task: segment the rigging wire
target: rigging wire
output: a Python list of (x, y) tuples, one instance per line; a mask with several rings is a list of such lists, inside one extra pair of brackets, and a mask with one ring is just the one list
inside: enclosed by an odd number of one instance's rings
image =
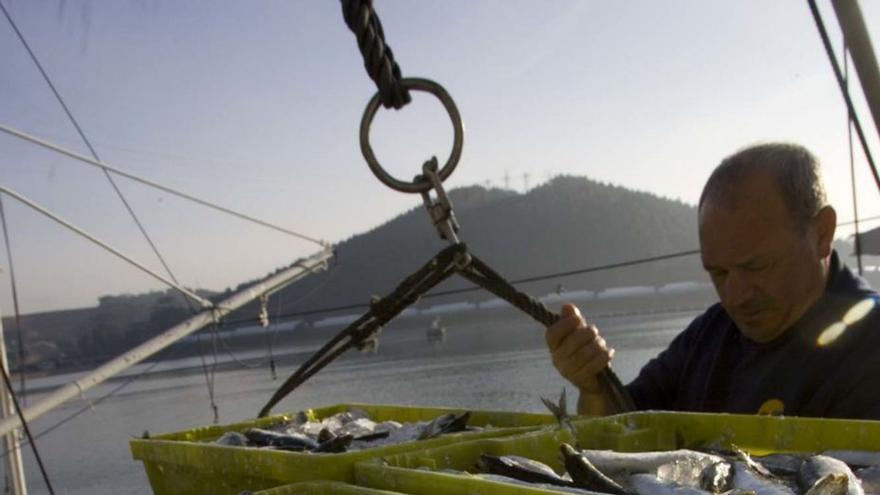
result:
[[(863, 275), (862, 259), (858, 212), (857, 192), (855, 176), (854, 153), (852, 130), (852, 120), (853, 116), (851, 112), (847, 111), (847, 124), (848, 146), (851, 177), (851, 184), (854, 218), (853, 222), (854, 226), (854, 243), (855, 255), (857, 262), (858, 274)], [(843, 37), (843, 53), (844, 81), (848, 89), (849, 80), (848, 63), (848, 48), (845, 35)]]
[(18, 349), (17, 352), (20, 383), (19, 393), (22, 399), (22, 403), (27, 404), (26, 385), (25, 373), (21, 372), (24, 362), (24, 355), (23, 332), (21, 322), (17, 287), (12, 252), (2, 200), (2, 194), (0, 194), (0, 222), (2, 222), (2, 227), (9, 268), (12, 295), (16, 328)]
[[(4, 367), (0, 366), (0, 370), (5, 384), (6, 390), (11, 398), (16, 412), (21, 422), (22, 427), (31, 446), (32, 451), (39, 467), (40, 471), (49, 491), (50, 495), (54, 495), (54, 491), (49, 477), (27, 422), (11, 384), (10, 379)], [(15, 434), (14, 430), (8, 434)]]
[(0, 193), (4, 193), (12, 197), (25, 205), (62, 225), (93, 243), (103, 248), (123, 260), (150, 275), (161, 282), (176, 290), (182, 294), (200, 303), (203, 307), (207, 308), (215, 306), (212, 302), (177, 284), (169, 280), (100, 240), (61, 218), (48, 210), (31, 201), (23, 196), (7, 188), (0, 186)]
[(809, 6), (836, 78), (841, 92), (846, 104), (849, 116), (858, 136), (865, 156), (867, 160), (877, 187), (880, 192), (880, 175), (878, 172), (861, 125), (860, 120), (856, 112), (847, 87), (846, 82), (840, 68), (820, 13), (815, 0), (808, 0)]
[(330, 245), (326, 242), (259, 219), (199, 198), (172, 188), (114, 167), (72, 151), (5, 125), (0, 124), (0, 131), (36, 145), (69, 157), (81, 162), (104, 169), (129, 179), (187, 200), (246, 221), (287, 234), (291, 236), (317, 244), (325, 248)]
[[(100, 157), (52, 81), (9, 13), (0, 2), (0, 8), (24, 47), (71, 123), (95, 160), (101, 162)], [(153, 240), (124, 195), (108, 171), (103, 169), (104, 174), (146, 241), (170, 277), (175, 283), (179, 284), (175, 276)]]

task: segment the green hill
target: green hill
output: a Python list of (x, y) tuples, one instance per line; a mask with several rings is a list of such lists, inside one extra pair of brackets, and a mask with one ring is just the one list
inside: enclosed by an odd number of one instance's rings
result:
[[(698, 246), (695, 207), (651, 194), (596, 182), (583, 177), (561, 176), (524, 194), (475, 186), (450, 191), (449, 195), (461, 227), (459, 234), (471, 251), (509, 280), (553, 273), (694, 249)], [(272, 312), (280, 304), (283, 314), (369, 301), (370, 295), (386, 295), (407, 275), (417, 269), (446, 244), (435, 233), (423, 206), (404, 213), (378, 227), (340, 242), (337, 247), (337, 258), (328, 272), (312, 276), (278, 294)], [(566, 288), (599, 290), (610, 287), (637, 285), (653, 285), (694, 280), (705, 281), (697, 255), (686, 258), (521, 285), (520, 289), (533, 294), (541, 294), (555, 290), (560, 283)], [(477, 301), (493, 297), (482, 291), (451, 296), (447, 299)], [(455, 277), (442, 284), (441, 290), (469, 286), (468, 281)]]

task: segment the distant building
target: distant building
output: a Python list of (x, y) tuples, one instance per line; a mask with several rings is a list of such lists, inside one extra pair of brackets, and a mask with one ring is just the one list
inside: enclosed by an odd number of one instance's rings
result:
[(880, 255), (880, 227), (861, 233), (858, 236), (861, 252), (864, 255)]

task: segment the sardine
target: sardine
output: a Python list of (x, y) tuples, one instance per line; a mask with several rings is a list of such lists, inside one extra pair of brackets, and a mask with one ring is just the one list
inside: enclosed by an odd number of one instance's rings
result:
[(437, 417), (425, 426), (417, 439), (421, 440), (433, 438), (445, 433), (451, 433), (463, 431), (467, 428), (467, 423), (470, 416), (470, 410), (460, 414), (448, 413)]
[(287, 450), (297, 451), (306, 450), (313, 450), (319, 446), (318, 442), (305, 435), (294, 433), (287, 434), (255, 428), (249, 428), (244, 433), (248, 440), (256, 446), (267, 446)]
[(880, 494), (880, 467), (875, 466), (858, 469), (854, 472), (856, 476), (860, 481), (864, 491), (867, 494), (873, 495)]
[(520, 480), (506, 476), (495, 474), (481, 473), (474, 476), (485, 480), (499, 482), (549, 490), (556, 492), (560, 492), (587, 495), (603, 495), (596, 492), (570, 486), (562, 486), (543, 483), (533, 483)]
[(848, 491), (849, 477), (841, 473), (829, 473), (818, 479), (805, 493), (805, 495), (846, 495)]
[(313, 452), (320, 453), (338, 453), (345, 452), (351, 444), (353, 440), (353, 435), (339, 435), (321, 442), (319, 446), (311, 451)]
[(228, 446), (248, 446), (249, 442), (246, 436), (238, 432), (233, 431), (226, 432), (213, 443), (221, 445)]
[(774, 475), (786, 477), (796, 477), (805, 458), (805, 455), (795, 454), (771, 454), (752, 458), (752, 459), (766, 468)]
[(807, 458), (803, 463), (798, 475), (798, 483), (803, 491), (807, 491), (821, 478), (829, 474), (835, 473), (845, 475), (848, 481), (847, 486), (847, 495), (864, 495), (864, 490), (855, 475), (844, 461), (825, 455), (815, 455)]
[(734, 463), (734, 477), (733, 482), (735, 489), (754, 491), (758, 495), (796, 495), (796, 492), (782, 480), (772, 475), (768, 476), (755, 471), (745, 462), (739, 461)]
[(548, 399), (541, 397), (540, 398), (545, 407), (552, 413), (562, 428), (572, 432), (573, 428), (571, 424), (571, 419), (568, 412), (565, 387), (563, 387), (557, 404)]
[(562, 456), (566, 469), (574, 484), (581, 488), (597, 491), (614, 495), (629, 495), (631, 494), (616, 482), (605, 475), (593, 466), (587, 458), (567, 443), (562, 443), (560, 448)]
[(665, 465), (670, 465), (675, 462), (686, 463), (696, 469), (695, 479), (699, 479), (699, 475), (706, 467), (724, 460), (721, 456), (685, 449), (669, 451), (656, 451), (632, 453), (624, 453), (607, 450), (584, 450), (580, 451), (598, 470), (615, 479), (619, 476), (624, 476), (635, 473), (648, 473), (656, 475), (659, 468)]
[(482, 454), (476, 466), (480, 472), (504, 476), (531, 483), (543, 483), (558, 486), (573, 486), (572, 482), (564, 479), (548, 466), (537, 461), (518, 456), (496, 456)]
[(880, 452), (870, 451), (844, 450), (828, 450), (821, 453), (823, 455), (835, 458), (844, 462), (853, 469), (874, 466), (880, 466)]
[(726, 492), (732, 489), (734, 470), (732, 463), (725, 459), (707, 466), (700, 474), (699, 484), (698, 487), (702, 489), (716, 494)]
[(638, 473), (630, 476), (628, 482), (629, 486), (640, 495), (709, 495), (710, 492), (689, 486), (685, 486), (662, 480), (654, 474), (646, 473)]

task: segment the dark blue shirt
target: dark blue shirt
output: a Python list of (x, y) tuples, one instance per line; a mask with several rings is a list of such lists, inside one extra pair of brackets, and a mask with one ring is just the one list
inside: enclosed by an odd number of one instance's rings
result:
[(713, 305), (672, 341), (669, 347), (645, 365), (636, 379), (627, 387), (639, 409), (675, 410), (700, 412), (763, 413), (795, 416), (880, 419), (880, 312), (877, 295), (865, 281), (839, 262), (837, 254), (832, 253), (826, 290), (818, 302), (794, 325), (778, 338), (768, 343), (757, 343), (745, 338), (720, 304)]

